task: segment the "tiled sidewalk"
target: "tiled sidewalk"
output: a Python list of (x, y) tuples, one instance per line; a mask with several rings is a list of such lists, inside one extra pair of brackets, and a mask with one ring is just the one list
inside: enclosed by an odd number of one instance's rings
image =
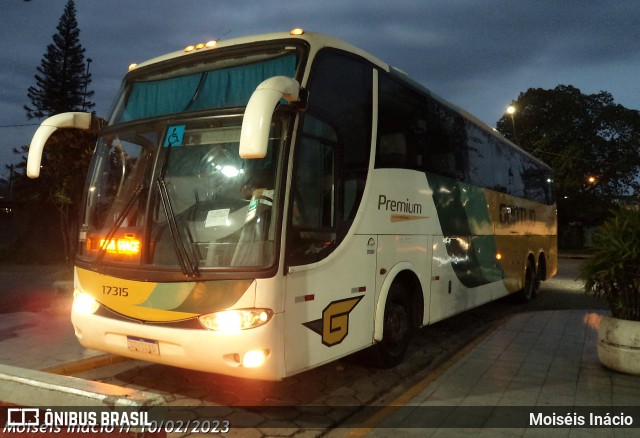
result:
[[(558, 415), (565, 415), (578, 409), (578, 414), (588, 412), (590, 408), (573, 408), (588, 406), (597, 412), (603, 407), (613, 415), (631, 411), (637, 414), (634, 419), (640, 422), (640, 376), (625, 375), (605, 368), (600, 364), (597, 355), (597, 327), (603, 314), (582, 310), (561, 310), (525, 313), (513, 316), (448, 367), (439, 377), (425, 384), (419, 393), (399, 408), (388, 408), (389, 416), (381, 415), (375, 424), (371, 424), (366, 436), (432, 436), (436, 437), (468, 435), (497, 436), (637, 436), (638, 429), (618, 428), (531, 428), (527, 427), (505, 428), (503, 419), (495, 416), (526, 413), (530, 410), (558, 410)], [(473, 429), (435, 428), (427, 418), (435, 413), (449, 415), (454, 424), (489, 427), (493, 424), (500, 424), (497, 428)]]
[(69, 315), (71, 303), (70, 299), (56, 301), (56, 306), (37, 313), (33, 312), (19, 312), (0, 315), (0, 363), (3, 364), (35, 370), (42, 370), (60, 365), (69, 362), (105, 354), (100, 352), (83, 348), (78, 342), (74, 334)]
[[(597, 329), (602, 313), (580, 309), (532, 312), (514, 315), (497, 328), (457, 355), (439, 369), (425, 377), (392, 402), (381, 402), (382, 408), (373, 421), (364, 419), (360, 429), (333, 429), (327, 436), (416, 437), (430, 436), (439, 437), (473, 435), (488, 436), (551, 436), (555, 437), (608, 436), (637, 436), (638, 429), (610, 428), (532, 428), (519, 426), (507, 429), (503, 417), (522, 413), (521, 409), (557, 409), (559, 415), (565, 415), (576, 407), (610, 408), (611, 415), (632, 411), (640, 426), (640, 376), (629, 376), (603, 368), (597, 357)], [(25, 312), (6, 314), (0, 319), (0, 363), (37, 370), (47, 369), (69, 361), (103, 355), (99, 352), (83, 349), (76, 340), (69, 319), (70, 300), (61, 306), (38, 313)], [(454, 427), (465, 426), (470, 428), (435, 427), (429, 418), (444, 415), (454, 420)]]

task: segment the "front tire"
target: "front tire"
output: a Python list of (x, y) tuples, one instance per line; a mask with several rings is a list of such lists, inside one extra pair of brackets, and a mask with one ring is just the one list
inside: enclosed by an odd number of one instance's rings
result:
[(406, 354), (410, 340), (411, 334), (411, 323), (412, 319), (408, 302), (407, 295), (403, 288), (396, 284), (390, 290), (385, 307), (383, 334), (383, 339), (373, 347), (372, 351), (374, 360), (379, 367), (384, 368), (390, 368), (395, 366), (402, 362)]

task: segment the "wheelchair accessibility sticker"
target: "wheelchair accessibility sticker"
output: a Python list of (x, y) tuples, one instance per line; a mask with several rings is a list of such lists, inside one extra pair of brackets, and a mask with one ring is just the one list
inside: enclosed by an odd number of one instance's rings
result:
[(169, 126), (166, 137), (163, 146), (168, 147), (181, 146), (183, 143), (184, 134), (185, 130), (185, 125), (178, 125), (174, 126)]

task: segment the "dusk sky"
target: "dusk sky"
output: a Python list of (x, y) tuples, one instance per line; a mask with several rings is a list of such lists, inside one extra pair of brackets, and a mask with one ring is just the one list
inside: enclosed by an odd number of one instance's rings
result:
[[(390, 64), (401, 69), (423, 85), (494, 126), (508, 105), (529, 88), (555, 88), (558, 84), (573, 85), (586, 94), (609, 91), (617, 102), (631, 109), (640, 109), (640, 3), (636, 0), (393, 0), (284, 0), (250, 1), (236, 0), (75, 0), (81, 45), (86, 49), (85, 56), (93, 60), (90, 66), (97, 115), (106, 116), (129, 64), (183, 48), (189, 44), (269, 32), (287, 31), (295, 27), (336, 36), (358, 46)], [(37, 120), (27, 121), (23, 106), (31, 104), (26, 96), (28, 87), (35, 84), (34, 76), (64, 10), (66, 0), (1, 0), (3, 21), (0, 44), (0, 178), (9, 176), (4, 165), (19, 161), (11, 149), (28, 143), (37, 126), (14, 126), (36, 124)]]

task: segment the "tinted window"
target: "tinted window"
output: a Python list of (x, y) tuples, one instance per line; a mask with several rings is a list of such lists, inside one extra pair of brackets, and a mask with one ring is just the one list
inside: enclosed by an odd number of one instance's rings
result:
[(380, 80), (378, 126), (378, 138), (376, 154), (376, 168), (398, 167), (425, 170), (460, 180), (464, 179), (466, 167), (466, 134), (462, 117), (433, 98), (417, 91), (395, 80), (386, 74), (381, 73)]
[(468, 171), (467, 169), (468, 181), (472, 184), (483, 187), (494, 188), (494, 157), (492, 143), (492, 137), (486, 132), (473, 123), (467, 122), (466, 125), (467, 129), (468, 147)]
[(500, 137), (463, 116), (452, 108), (428, 94), (392, 77), (381, 71), (379, 85), (378, 132), (375, 167), (380, 168), (401, 168), (422, 170), (512, 195), (550, 204), (554, 202), (553, 188), (549, 169)]
[(288, 262), (292, 264), (310, 263), (319, 260), (332, 252), (346, 234), (355, 216), (361, 200), (369, 164), (371, 138), (372, 96), (372, 67), (358, 58), (332, 50), (325, 50), (316, 57), (308, 85), (309, 101), (294, 155), (294, 162), (287, 251)]

